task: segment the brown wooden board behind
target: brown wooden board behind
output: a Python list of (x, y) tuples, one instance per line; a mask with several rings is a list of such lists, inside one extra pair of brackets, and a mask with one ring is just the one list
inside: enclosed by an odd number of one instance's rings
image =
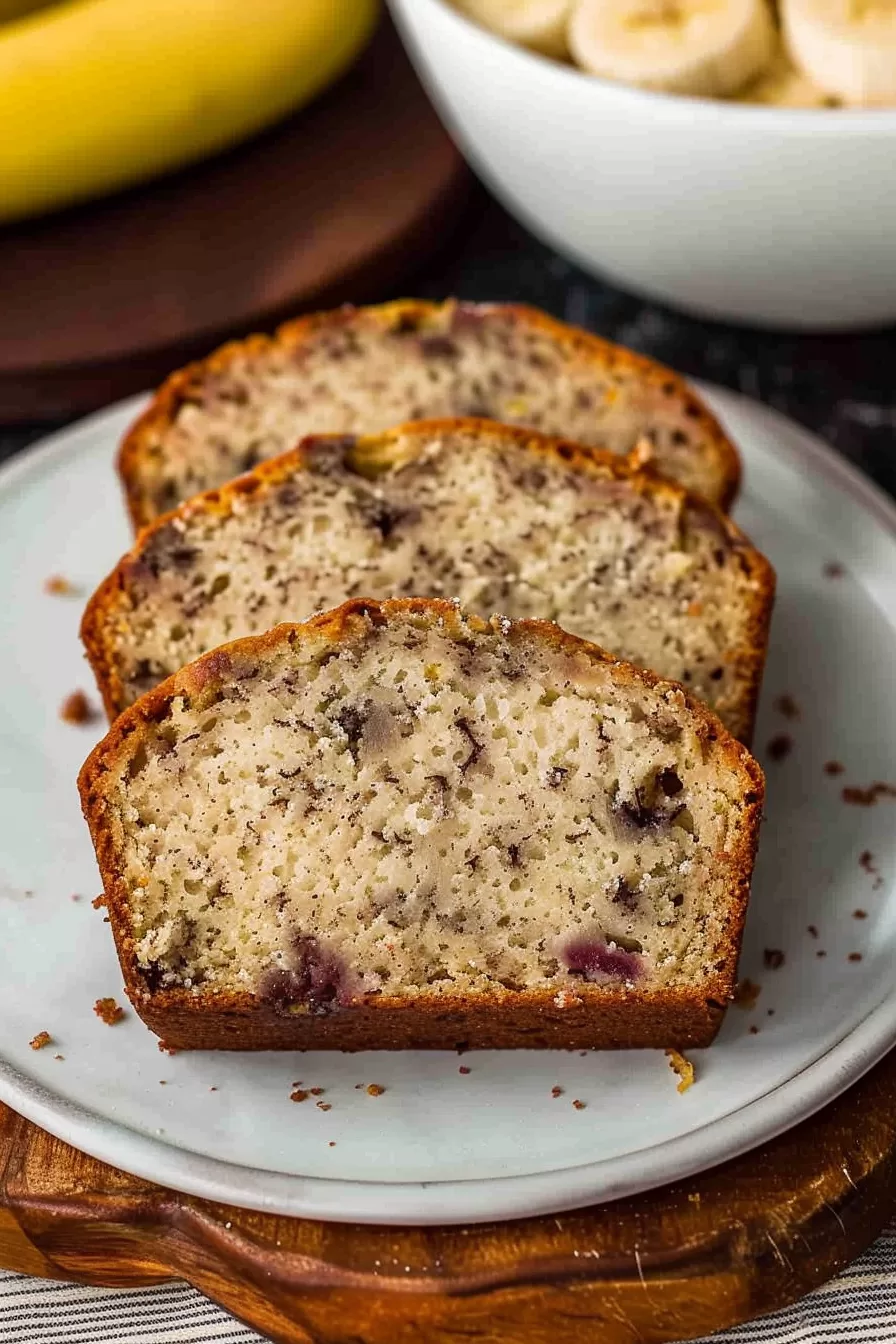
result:
[(562, 1338), (581, 1344), (656, 1344), (694, 1338), (784, 1306), (828, 1279), (870, 1244), (896, 1207), (896, 1058), (894, 1053), (827, 1109), (767, 1145), (703, 1175), (628, 1199), (567, 1214), (465, 1227), (397, 1228), (335, 1224), (244, 1211), (161, 1189), (85, 1156), (0, 1106), (0, 1266), (25, 1273), (113, 1286), (142, 1286), (174, 1277), (188, 1281), (267, 1337), (288, 1344), (441, 1344), (474, 1338), (481, 1344), (555, 1344)]
[(0, 421), (61, 418), (88, 410), (157, 382), (171, 368), (230, 335), (272, 325), (276, 320), (311, 307), (382, 297), (425, 260), (456, 220), (468, 177), (461, 158), (433, 112), (390, 26), (385, 22), (355, 68), (327, 94), (273, 131), (205, 164), (126, 193), (59, 214), (0, 230)]

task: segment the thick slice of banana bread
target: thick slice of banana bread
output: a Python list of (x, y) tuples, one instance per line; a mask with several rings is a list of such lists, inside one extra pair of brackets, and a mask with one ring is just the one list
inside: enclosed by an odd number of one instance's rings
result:
[(230, 639), (335, 606), (346, 598), (433, 595), (455, 598), (478, 613), (551, 619), (623, 657), (688, 685), (745, 741), (750, 734), (765, 654), (774, 577), (769, 566), (731, 522), (705, 501), (612, 456), (485, 420), (414, 423), (376, 436), (313, 439), (216, 492), (196, 498), (148, 529), (93, 598), (85, 615), (82, 634), (110, 717), (185, 663)]
[(727, 508), (736, 491), (740, 471), (738, 454), (715, 419), (681, 378), (650, 360), (523, 306), (405, 301), (367, 309), (344, 309), (305, 318), (282, 327), (273, 338), (257, 336), (229, 345), (170, 377), (122, 443), (119, 466), (132, 519), (138, 527), (197, 493), (218, 486), (261, 461), (290, 449), (302, 436), (312, 433), (373, 432), (410, 419), (470, 415), (530, 426), (621, 454), (650, 449), (659, 470)]
[(149, 1026), (177, 1048), (341, 1048), (705, 1045), (712, 1039), (732, 992), (764, 789), (761, 769), (712, 714), (682, 691), (545, 622), (466, 617), (449, 601), (407, 599), (380, 603), (356, 600), (302, 625), (285, 625), (210, 652), (149, 693), (123, 714), (85, 764), (79, 781), (128, 993)]

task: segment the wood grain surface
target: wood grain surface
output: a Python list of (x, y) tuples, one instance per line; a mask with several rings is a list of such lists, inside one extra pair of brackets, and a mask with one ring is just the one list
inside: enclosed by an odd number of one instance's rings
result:
[(784, 1306), (828, 1279), (870, 1244), (896, 1207), (896, 1053), (825, 1111), (761, 1149), (689, 1181), (603, 1206), (561, 1215), (458, 1228), (363, 1227), (275, 1217), (214, 1204), (153, 1186), (82, 1155), (0, 1105), (0, 1266), (26, 1273), (106, 1285), (135, 1286), (181, 1277), (270, 1339), (288, 1344), (439, 1344), (474, 1337), (483, 1344), (555, 1344), (560, 1334), (586, 1344), (656, 1344), (699, 1336)]
[(230, 335), (270, 325), (305, 308), (383, 297), (443, 242), (459, 214), (469, 177), (463, 162), (432, 110), (389, 24), (385, 22), (356, 67), (323, 97), (274, 130), (204, 164), (140, 188), (66, 212), (0, 230), (0, 419), (47, 419), (80, 413), (155, 383), (172, 368)]

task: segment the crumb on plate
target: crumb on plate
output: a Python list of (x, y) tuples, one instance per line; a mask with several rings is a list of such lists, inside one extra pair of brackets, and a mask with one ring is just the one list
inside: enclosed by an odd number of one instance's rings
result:
[(114, 1025), (122, 1020), (125, 1016), (124, 1009), (120, 1007), (112, 997), (104, 997), (97, 1000), (94, 1005), (94, 1013), (108, 1026)]
[(844, 786), (841, 796), (844, 802), (853, 805), (867, 807), (875, 806), (881, 798), (896, 798), (896, 785), (880, 781), (878, 781), (866, 787), (856, 786)]
[(778, 969), (785, 964), (785, 954), (782, 950), (775, 948), (764, 948), (763, 959), (764, 966), (770, 969)]
[(585, 1109), (587, 1104), (583, 1101), (579, 1099), (574, 1099), (572, 1103), (573, 1107), (577, 1110), (581, 1110)]
[(72, 596), (77, 594), (78, 590), (77, 586), (65, 577), (58, 574), (54, 574), (47, 578), (44, 583), (44, 590), (47, 594), (55, 596)]
[(376, 1083), (367, 1084), (366, 1091), (369, 1096), (376, 1097), (383, 1095), (387, 1091), (385, 1087)]
[(735, 987), (733, 1002), (735, 1006), (747, 1010), (754, 1008), (762, 987), (748, 978), (743, 978)]
[(787, 719), (792, 720), (800, 718), (801, 711), (798, 705), (792, 696), (786, 693), (777, 697), (774, 702), (774, 707), (777, 712)]
[(557, 1098), (563, 1095), (564, 1089), (558, 1085), (554, 1085), (551, 1090), (551, 1094), (552, 1098)]
[(766, 753), (771, 761), (777, 763), (783, 760), (790, 754), (793, 749), (794, 743), (792, 737), (787, 734), (778, 734), (769, 741), (766, 748)]
[(675, 1048), (665, 1050), (666, 1056), (673, 1071), (678, 1077), (677, 1091), (684, 1094), (695, 1082), (695, 1069), (693, 1063), (682, 1053)]
[(838, 760), (828, 760), (824, 766), (824, 772), (829, 775), (834, 776), (844, 773), (845, 767)]
[(297, 1103), (303, 1102), (308, 1098), (309, 1094), (308, 1090), (296, 1089), (290, 1093), (290, 1100)]
[(31, 1039), (30, 1044), (31, 1049), (36, 1051), (42, 1049), (51, 1043), (53, 1038), (49, 1032), (43, 1030), (38, 1033)]
[(85, 692), (79, 689), (67, 696), (60, 706), (59, 715), (64, 722), (75, 725), (85, 725), (95, 720), (98, 716), (98, 712), (91, 704)]
[(882, 875), (876, 865), (872, 852), (868, 850), (864, 850), (860, 856), (859, 863), (860, 867), (874, 879), (872, 886), (872, 890), (878, 890), (883, 886), (884, 880)]

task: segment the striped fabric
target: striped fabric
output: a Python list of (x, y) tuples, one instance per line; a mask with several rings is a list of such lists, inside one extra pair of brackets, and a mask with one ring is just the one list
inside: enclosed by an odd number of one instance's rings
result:
[[(33, 1279), (0, 1271), (0, 1344), (253, 1344), (263, 1337), (241, 1325), (186, 1285), (176, 1284), (139, 1290), (106, 1290)], [(783, 1311), (713, 1337), (713, 1344), (885, 1344), (896, 1339), (896, 1224), (868, 1252), (834, 1280), (799, 1303)]]

